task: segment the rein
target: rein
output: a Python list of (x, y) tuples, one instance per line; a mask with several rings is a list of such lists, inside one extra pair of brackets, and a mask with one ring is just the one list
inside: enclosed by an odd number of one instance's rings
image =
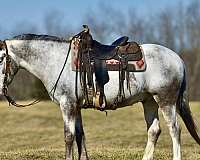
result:
[[(8, 55), (8, 50), (7, 45), (5, 41), (3, 41), (3, 42), (6, 52), (5, 56), (6, 60), (5, 68), (3, 72), (5, 75), (3, 83), (3, 86), (2, 91), (4, 96), (7, 100), (9, 104), (10, 105), (14, 105), (12, 106), (23, 108), (21, 107), (26, 107), (34, 105), (40, 102), (41, 102), (41, 97), (43, 96), (41, 96), (37, 99), (30, 103), (26, 104), (19, 104), (14, 101), (12, 97), (8, 95), (8, 79), (9, 75), (11, 72), (11, 58), (9, 54)], [(67, 43), (70, 43), (67, 55), (65, 61), (61, 70), (55, 84), (54, 85), (51, 90), (48, 94), (50, 95), (53, 91), (53, 101), (54, 99), (54, 95), (59, 81), (65, 67), (68, 59), (71, 48), (71, 44), (73, 39), (75, 36), (70, 40), (66, 40)]]

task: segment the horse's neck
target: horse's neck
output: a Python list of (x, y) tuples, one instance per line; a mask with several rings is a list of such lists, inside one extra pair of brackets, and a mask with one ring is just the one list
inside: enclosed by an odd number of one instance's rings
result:
[[(66, 58), (69, 45), (69, 44), (65, 43), (52, 41), (26, 40), (11, 40), (7, 42), (9, 53), (13, 56), (20, 67), (25, 69), (33, 74), (37, 77), (43, 82), (47, 89), (47, 90), (51, 88), (54, 84), (58, 76)], [(69, 69), (68, 65), (69, 65), (70, 61), (65, 68)]]

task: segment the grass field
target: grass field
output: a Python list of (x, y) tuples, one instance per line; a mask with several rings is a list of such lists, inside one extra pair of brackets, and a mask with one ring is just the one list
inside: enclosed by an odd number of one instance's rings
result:
[[(63, 125), (61, 114), (58, 107), (54, 104), (49, 102), (43, 102), (35, 106), (21, 109), (11, 107), (7, 107), (7, 103), (0, 103), (0, 121), (1, 125), (0, 130), (0, 160), (54, 160), (60, 160), (64, 159)], [(141, 160), (147, 139), (146, 126), (144, 121), (143, 110), (140, 104), (130, 107), (108, 112), (108, 116), (103, 112), (91, 110), (83, 110), (83, 114), (84, 124), (87, 141), (87, 146), (91, 160)], [(171, 140), (166, 126), (161, 115), (161, 122), (162, 132), (157, 144), (155, 154), (155, 160), (168, 160), (172, 159), (171, 149)], [(182, 150), (183, 160), (200, 160), (200, 148), (191, 137), (187, 131), (181, 120), (182, 130)], [(200, 128), (200, 103), (191, 103), (191, 108), (196, 121)]]

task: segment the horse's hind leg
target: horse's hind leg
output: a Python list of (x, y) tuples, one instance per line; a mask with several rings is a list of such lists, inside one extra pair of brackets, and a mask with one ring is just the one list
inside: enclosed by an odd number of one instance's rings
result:
[(180, 139), (181, 129), (179, 125), (177, 119), (176, 110), (176, 106), (175, 104), (173, 105), (167, 105), (160, 107), (163, 114), (164, 118), (166, 121), (169, 128), (170, 134), (172, 139), (173, 145), (173, 160), (181, 160), (180, 142)]
[(64, 123), (64, 131), (65, 149), (65, 154), (66, 160), (73, 160), (73, 144), (75, 136), (75, 124), (76, 110), (76, 106), (70, 100), (67, 95), (63, 95), (60, 100), (60, 107), (62, 112)]
[[(87, 154), (86, 146), (85, 141), (85, 137), (83, 128), (82, 119), (81, 112), (79, 109), (76, 119), (76, 123), (75, 127), (76, 135), (76, 141), (78, 149), (78, 159), (81, 160), (88, 160), (89, 158)], [(85, 153), (82, 153), (83, 152)]]
[(161, 131), (159, 123), (158, 110), (158, 105), (155, 101), (152, 95), (148, 95), (150, 96), (142, 102), (143, 104), (145, 118), (146, 124), (147, 122), (148, 137), (147, 146), (146, 144), (145, 152), (143, 158), (143, 160), (153, 160), (153, 155), (155, 146), (158, 138), (161, 132)]

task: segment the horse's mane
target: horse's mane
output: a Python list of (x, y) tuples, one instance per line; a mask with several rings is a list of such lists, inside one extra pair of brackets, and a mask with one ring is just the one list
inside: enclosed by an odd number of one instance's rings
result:
[(68, 41), (66, 39), (54, 36), (47, 35), (43, 35), (29, 34), (20, 34), (22, 35), (15, 36), (11, 39), (18, 40), (40, 40), (51, 41), (64, 42)]

